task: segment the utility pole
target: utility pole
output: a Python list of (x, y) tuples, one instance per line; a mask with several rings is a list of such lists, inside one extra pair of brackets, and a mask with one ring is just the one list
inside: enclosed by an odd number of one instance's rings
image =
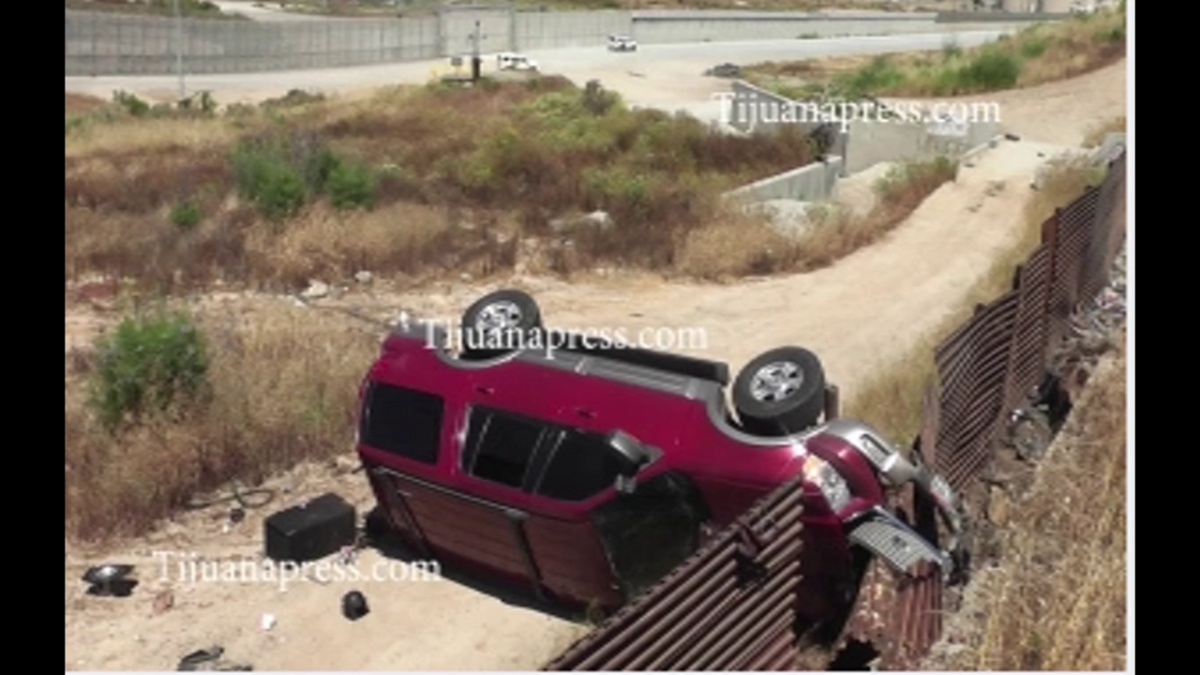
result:
[(179, 102), (182, 104), (186, 97), (183, 67), (183, 37), (182, 16), (180, 4), (180, 0), (174, 0), (174, 7), (176, 23), (176, 69), (179, 86)]
[(480, 53), (480, 21), (476, 19), (473, 37), (472, 66), (472, 83), (478, 82), (481, 75), (481, 63), (482, 61)]

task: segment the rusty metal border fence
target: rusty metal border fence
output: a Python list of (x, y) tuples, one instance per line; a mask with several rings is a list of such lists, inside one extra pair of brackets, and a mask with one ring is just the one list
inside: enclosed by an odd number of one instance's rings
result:
[[(1042, 243), (1015, 272), (1012, 289), (991, 303), (977, 308), (975, 315), (934, 350), (938, 378), (926, 389), (919, 452), (961, 490), (987, 465), (1011, 410), (1027, 405), (1051, 364), (1050, 357), (1074, 311), (1103, 290), (1124, 235), (1125, 153), (1108, 164), (1106, 179), (1054, 214), (1042, 227)], [(801, 575), (800, 488), (795, 478), (759, 502), (664, 579), (545, 666), (544, 670), (794, 670), (801, 662), (795, 598)], [(879, 651), (882, 668), (912, 670), (941, 634), (943, 609), (941, 574), (931, 569), (904, 580), (876, 560), (866, 572), (855, 607), (848, 618), (838, 644), (854, 639), (870, 643)], [(747, 570), (758, 570), (755, 582), (747, 584)]]
[(991, 449), (1004, 432), (1010, 413), (1030, 404), (1050, 364), (1052, 349), (1063, 337), (1072, 313), (1095, 297), (1108, 281), (1108, 276), (1124, 232), (1125, 153), (1111, 162), (1102, 184), (1091, 187), (1069, 205), (1059, 209), (1042, 226), (1042, 243), (1015, 272), (1012, 290), (987, 305), (978, 307), (974, 316), (935, 349), (936, 377), (930, 397), (938, 402), (936, 409), (926, 407), (922, 434), (934, 435), (924, 446), (935, 448), (934, 465), (956, 489), (963, 489), (991, 459)]
[(691, 558), (546, 666), (545, 670), (792, 670), (797, 651), (793, 632), (801, 550), (801, 489), (799, 479), (794, 479), (773, 492), (715, 536)]

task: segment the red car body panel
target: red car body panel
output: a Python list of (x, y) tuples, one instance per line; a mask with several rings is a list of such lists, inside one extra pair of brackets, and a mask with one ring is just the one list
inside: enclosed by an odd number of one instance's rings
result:
[(471, 475), (463, 466), (463, 450), (472, 408), (482, 406), (569, 428), (605, 434), (620, 429), (660, 453), (635, 476), (639, 486), (663, 475), (684, 476), (695, 488), (714, 527), (723, 527), (782, 482), (803, 471), (810, 454), (833, 465), (849, 486), (853, 497), (841, 513), (832, 513), (820, 489), (809, 481), (804, 486), (805, 585), (812, 608), (827, 602), (820, 596), (851, 570), (848, 542), (842, 528), (844, 518), (883, 503), (883, 492), (869, 464), (841, 438), (819, 433), (777, 438), (753, 438), (725, 424), (723, 388), (714, 383), (592, 357), (523, 353), (487, 363), (460, 364), (440, 349), (432, 348), (425, 330), (394, 330), (363, 382), (362, 398), (373, 381), (435, 394), (444, 400), (436, 463), (417, 461), (359, 441), (358, 451), (389, 524), (415, 546), (462, 567), (575, 604), (595, 604), (611, 609), (626, 601), (606, 543), (593, 518), (597, 511), (624, 498), (613, 486), (580, 501), (557, 500)]

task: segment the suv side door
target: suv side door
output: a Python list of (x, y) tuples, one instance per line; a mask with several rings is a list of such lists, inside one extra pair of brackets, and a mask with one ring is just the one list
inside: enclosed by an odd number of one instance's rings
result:
[(548, 586), (571, 589), (574, 595), (612, 608), (632, 598), (666, 574), (699, 546), (700, 527), (705, 517), (698, 495), (686, 479), (672, 471), (634, 478), (633, 492), (618, 492), (615, 487), (622, 465), (604, 434), (564, 427), (559, 430), (557, 443), (547, 449), (544, 470), (534, 486), (528, 530), (535, 557)]

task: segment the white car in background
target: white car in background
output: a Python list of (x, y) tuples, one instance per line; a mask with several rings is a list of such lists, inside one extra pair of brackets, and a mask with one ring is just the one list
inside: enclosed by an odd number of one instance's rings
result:
[(528, 71), (538, 71), (538, 65), (536, 61), (524, 55), (508, 52), (497, 54), (497, 67), (499, 70)]
[(608, 51), (636, 51), (638, 46), (636, 40), (630, 36), (614, 34), (608, 36)]

